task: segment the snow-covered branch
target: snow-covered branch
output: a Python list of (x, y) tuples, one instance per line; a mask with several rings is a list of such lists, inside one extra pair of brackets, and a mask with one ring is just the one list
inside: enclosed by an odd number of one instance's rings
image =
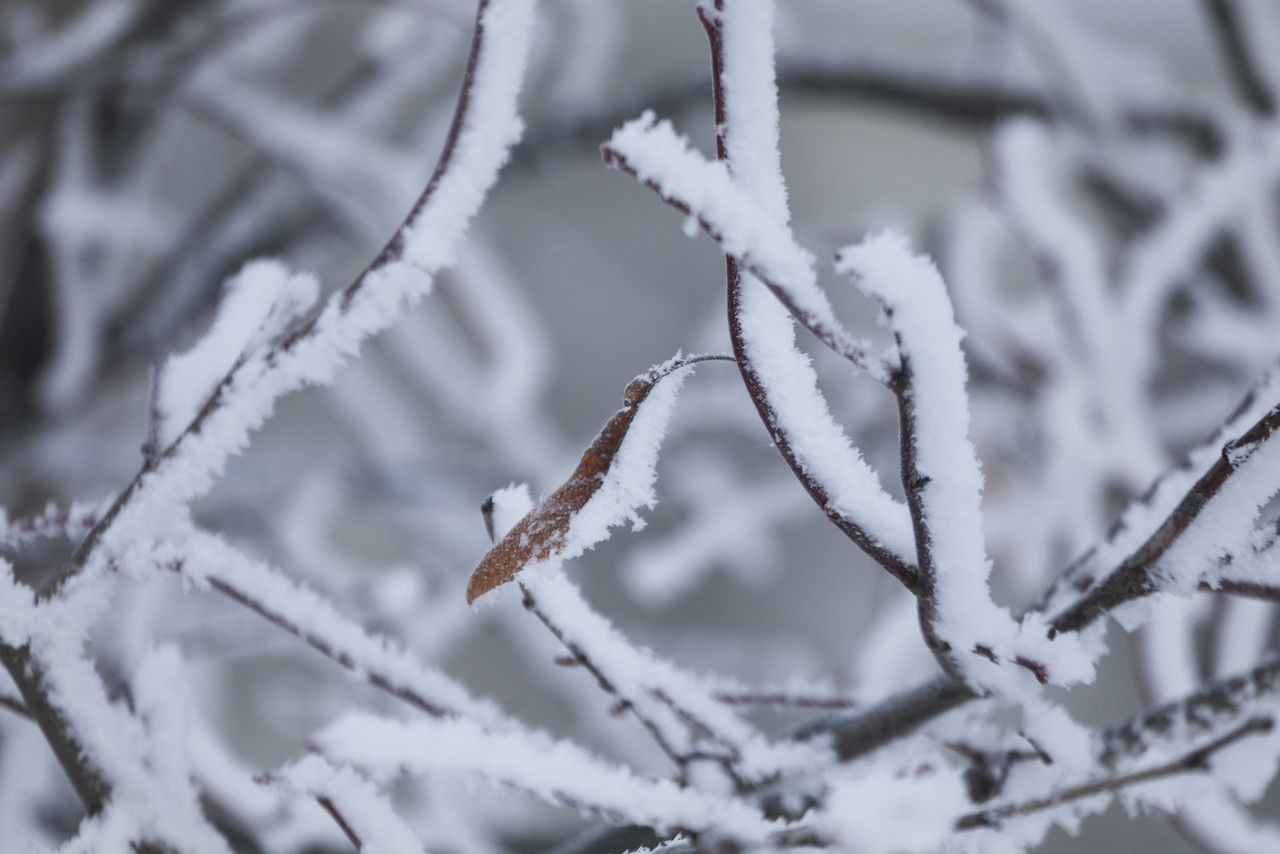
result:
[[(0, 834), (7, 850), (211, 852), (536, 850), (569, 852), (803, 850), (1010, 852), (1034, 849), (1053, 828), (1106, 835), (1084, 819), (1114, 804), (1159, 813), (1208, 854), (1274, 850), (1280, 831), (1257, 807), (1280, 768), (1280, 675), (1272, 623), (1280, 597), (1280, 354), (1279, 12), (1260, 0), (1206, 0), (1194, 21), (1176, 10), (1140, 46), (1123, 27), (1056, 0), (970, 0), (972, 45), (912, 9), (704, 0), (695, 9), (587, 0), (288, 0), (265, 4), (107, 1), (0, 7), (0, 96), (8, 119), (0, 151), (0, 393)], [(683, 353), (636, 376), (612, 410), (618, 378), (673, 351)], [(666, 33), (703, 26), (709, 57)], [(905, 30), (931, 51), (912, 57), (896, 42)], [(711, 119), (715, 157), (694, 136)], [(1085, 726), (1105, 706), (1120, 723)]]

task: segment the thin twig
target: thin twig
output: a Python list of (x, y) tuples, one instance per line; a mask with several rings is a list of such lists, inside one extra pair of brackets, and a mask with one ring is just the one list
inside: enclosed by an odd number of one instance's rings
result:
[(1227, 733), (1173, 761), (1142, 770), (1099, 779), (1063, 789), (1045, 796), (985, 809), (962, 816), (955, 823), (957, 831), (985, 827), (997, 827), (1005, 820), (1050, 809), (1100, 794), (1117, 792), (1126, 788), (1181, 774), (1208, 771), (1210, 757), (1250, 735), (1268, 732), (1274, 727), (1273, 720), (1268, 717), (1255, 717)]
[(44, 512), (0, 524), (0, 549), (15, 549), (34, 540), (63, 537), (74, 538), (93, 526), (98, 518), (102, 504), (83, 505), (78, 503), (62, 506), (50, 505)]
[(273, 624), (300, 639), (309, 646), (346, 669), (361, 676), (370, 684), (408, 703), (431, 717), (453, 717), (453, 711), (430, 700), (390, 674), (384, 673), (365, 662), (357, 662), (350, 655), (336, 648), (322, 637), (299, 626), (267, 605), (223, 579), (211, 577), (208, 581), (210, 587), (263, 617)]
[(754, 691), (750, 690), (732, 691), (725, 690), (714, 693), (714, 698), (727, 705), (736, 706), (774, 706), (836, 710), (850, 710), (858, 707), (860, 703), (853, 698), (834, 695), (783, 690), (777, 691)]
[[(0, 644), (0, 658), (89, 812), (98, 813), (111, 795), (111, 784), (93, 763), (76, 734), (51, 699), (42, 666), (27, 646), (16, 648)], [(356, 295), (374, 279), (376, 273), (404, 257), (406, 229), (415, 222), (450, 169), (472, 109), (471, 92), (481, 51), (485, 49), (484, 18), (490, 0), (479, 0), (471, 49), (454, 116), (433, 175), (416, 204), (381, 252), (337, 298), (340, 311), (349, 310)], [(146, 478), (176, 456), (186, 438), (201, 431), (212, 414), (221, 409), (245, 360), (241, 358), (215, 388), (186, 429), (160, 454), (145, 462), (140, 471), (93, 527), (63, 567), (39, 592), (41, 601), (55, 596), (64, 584), (84, 568), (108, 530), (138, 492)], [(266, 354), (266, 363), (271, 366), (301, 340), (317, 333), (318, 312), (294, 331), (273, 342)]]
[(1239, 717), (1260, 700), (1270, 703), (1280, 690), (1280, 659), (1272, 659), (1256, 666), (1247, 672), (1214, 682), (1189, 695), (1148, 711), (1130, 720), (1104, 730), (1099, 737), (1100, 750), (1099, 759), (1104, 767), (1115, 768), (1125, 760), (1138, 758), (1168, 733), (1180, 733), (1191, 736), (1212, 734), (1223, 717)]
[(43, 665), (27, 646), (15, 647), (0, 643), (0, 659), (20, 693), (25, 709), (40, 729), (88, 814), (95, 815), (102, 811), (110, 797), (111, 785), (103, 772), (86, 753), (64, 714), (52, 700)]
[(340, 829), (357, 850), (362, 850), (363, 846), (362, 841), (331, 799), (326, 796), (317, 796), (316, 801), (333, 819)]
[(1280, 586), (1251, 581), (1224, 579), (1217, 579), (1211, 582), (1205, 581), (1200, 583), (1198, 589), (1205, 592), (1219, 593), (1238, 596), (1276, 603), (1280, 603)]
[[(713, 760), (720, 764), (735, 782), (741, 784), (732, 764), (734, 759), (732, 755), (707, 753), (703, 751), (684, 751), (678, 748), (656, 720), (644, 713), (635, 701), (622, 693), (610, 677), (583, 647), (567, 638), (563, 629), (539, 606), (535, 597), (523, 582), (517, 582), (522, 595), (522, 606), (540, 620), (548, 630), (568, 651), (575, 664), (584, 668), (594, 677), (601, 690), (618, 700), (616, 707), (619, 712), (630, 712), (651, 736), (659, 747), (678, 769), (678, 778), (682, 783), (687, 782), (689, 766), (695, 760)], [(681, 711), (668, 697), (663, 700), (679, 715)]]
[(900, 446), (900, 472), (915, 535), (920, 590), (917, 595), (920, 627), (926, 644), (945, 673), (958, 682), (966, 682), (949, 643), (938, 634), (939, 603), (937, 597), (937, 574), (934, 561), (927, 515), (923, 506), (922, 491), (930, 479), (919, 470), (917, 463), (917, 424), (912, 385), (912, 354), (903, 351), (900, 337), (895, 335), (899, 345), (900, 366), (894, 377), (892, 387), (898, 405)]

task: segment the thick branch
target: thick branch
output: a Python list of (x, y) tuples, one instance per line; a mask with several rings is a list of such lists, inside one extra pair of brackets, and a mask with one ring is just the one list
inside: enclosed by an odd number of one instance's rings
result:
[(19, 691), (26, 711), (40, 729), (89, 815), (100, 813), (110, 796), (111, 786), (101, 770), (89, 760), (64, 715), (52, 701), (42, 665), (26, 646), (18, 648), (0, 644), (0, 659)]
[(1216, 730), (1222, 719), (1236, 717), (1247, 711), (1247, 706), (1262, 698), (1274, 698), (1280, 691), (1280, 660), (1270, 660), (1243, 674), (1213, 683), (1188, 696), (1151, 710), (1136, 718), (1104, 731), (1100, 738), (1101, 749), (1100, 760), (1105, 767), (1116, 767), (1126, 759), (1138, 758), (1168, 733), (1180, 732), (1186, 735), (1206, 735)]
[(849, 714), (818, 719), (794, 731), (790, 737), (800, 741), (830, 737), (833, 750), (841, 761), (848, 761), (864, 755), (892, 741), (910, 734), (919, 727), (942, 714), (978, 697), (977, 693), (947, 676), (939, 676), (910, 690), (900, 693), (864, 710)]
[(1201, 582), (1198, 588), (1202, 591), (1227, 594), (1266, 601), (1280, 603), (1280, 587), (1274, 585), (1257, 582), (1227, 579), (1218, 579), (1212, 582)]
[(767, 706), (837, 710), (851, 710), (861, 705), (856, 699), (840, 695), (787, 690), (725, 690), (716, 692), (714, 696), (718, 701), (731, 706)]

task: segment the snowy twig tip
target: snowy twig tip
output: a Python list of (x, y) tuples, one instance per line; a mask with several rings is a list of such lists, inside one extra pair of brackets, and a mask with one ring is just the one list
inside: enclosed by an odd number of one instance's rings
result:
[(281, 261), (256, 260), (249, 262), (226, 282), (217, 311), (206, 333), (189, 350), (171, 355), (156, 369), (151, 394), (147, 443), (143, 449), (150, 459), (172, 443), (196, 414), (217, 385), (241, 358), (280, 335), (300, 316), (312, 307), (318, 295), (318, 282), (312, 274), (291, 272)]
[(888, 304), (896, 303), (905, 293), (905, 289), (917, 283), (926, 283), (930, 289), (945, 294), (945, 286), (934, 262), (927, 256), (913, 252), (908, 237), (896, 229), (888, 228), (870, 234), (859, 243), (846, 246), (836, 253), (834, 267), (837, 273), (851, 277), (864, 293)]

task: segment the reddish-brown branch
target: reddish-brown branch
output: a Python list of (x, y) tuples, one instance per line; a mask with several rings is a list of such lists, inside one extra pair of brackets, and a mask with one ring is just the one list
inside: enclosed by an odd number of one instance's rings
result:
[(335, 648), (323, 637), (303, 629), (265, 603), (261, 602), (224, 580), (214, 578), (209, 580), (210, 587), (258, 614), (346, 669), (361, 676), (372, 685), (412, 705), (430, 716), (439, 718), (453, 716), (454, 712), (428, 699), (389, 675), (370, 668), (367, 663), (358, 663), (347, 654)]
[(1078, 631), (1120, 605), (1158, 591), (1158, 585), (1151, 573), (1156, 564), (1198, 517), (1204, 506), (1220, 492), (1241, 464), (1233, 452), (1268, 441), (1280, 426), (1280, 406), (1275, 406), (1264, 415), (1238, 439), (1228, 442), (1212, 466), (1200, 477), (1166, 519), (1143, 543), (1103, 580), (1090, 588), (1075, 602), (1056, 616), (1051, 623), (1053, 633)]
[[(951, 645), (937, 633), (938, 607), (936, 592), (936, 569), (933, 557), (927, 517), (922, 504), (922, 491), (929, 479), (918, 469), (916, 445), (916, 420), (912, 387), (912, 368), (911, 355), (903, 350), (900, 337), (897, 337), (901, 363), (891, 386), (898, 402), (900, 446), (900, 474), (906, 497), (915, 537), (919, 581), (918, 604), (919, 621), (925, 642), (944, 672), (960, 683), (966, 682), (955, 661)], [(994, 661), (994, 653), (986, 649), (987, 655)]]
[(344, 834), (357, 850), (362, 850), (362, 840), (354, 830), (330, 798), (326, 796), (317, 796), (316, 801), (333, 819)]
[(7, 527), (7, 536), (0, 543), (0, 548), (13, 548), (40, 538), (52, 538), (77, 535), (81, 530), (91, 528), (97, 519), (95, 510), (85, 511), (77, 515), (73, 512), (75, 508), (68, 505), (53, 512), (47, 512), (10, 522)]
[(852, 710), (862, 705), (853, 698), (834, 695), (788, 691), (761, 691), (743, 690), (741, 691), (720, 691), (713, 694), (716, 700), (729, 706), (771, 706), (836, 710)]
[[(748, 352), (740, 318), (743, 284), (743, 272), (738, 261), (732, 257), (726, 257), (728, 327), (734, 354), (747, 391), (765, 427), (779, 452), (804, 488), (836, 527), (912, 592), (918, 594), (919, 584), (915, 567), (884, 546), (855, 521), (834, 508), (826, 488), (812, 476), (800, 462), (788, 434), (781, 427), (766, 389)], [(714, 115), (717, 130), (716, 141), (717, 158), (724, 162), (727, 158), (726, 134), (728, 130), (728, 119), (721, 77), (723, 70), (723, 46), (716, 15), (709, 12), (706, 6), (698, 6), (698, 13), (707, 33), (710, 44), (713, 80)]]

